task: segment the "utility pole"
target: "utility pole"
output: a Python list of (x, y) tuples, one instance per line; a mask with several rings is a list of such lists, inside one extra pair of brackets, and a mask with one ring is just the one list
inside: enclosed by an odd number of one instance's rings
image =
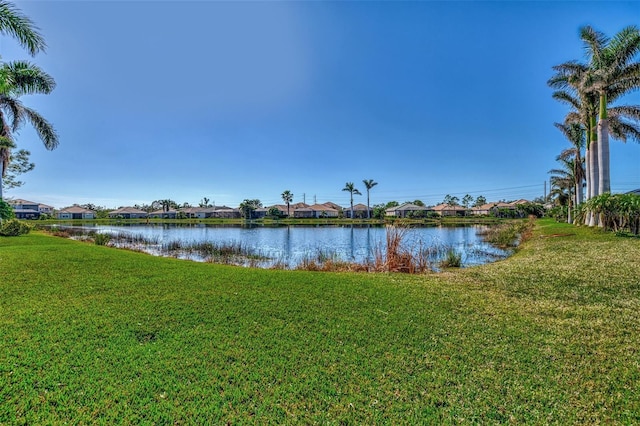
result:
[(546, 204), (547, 198), (547, 183), (545, 179), (544, 184), (544, 197), (543, 199)]
[(306, 204), (306, 193), (303, 193), (303, 203)]
[(317, 201), (315, 193), (314, 196), (314, 204), (317, 204)]

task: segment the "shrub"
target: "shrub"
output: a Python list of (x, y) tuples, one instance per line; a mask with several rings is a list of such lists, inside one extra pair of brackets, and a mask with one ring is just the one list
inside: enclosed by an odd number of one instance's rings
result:
[(447, 252), (445, 257), (440, 263), (440, 267), (455, 267), (459, 268), (462, 264), (462, 254), (451, 247)]
[(3, 200), (0, 199), (0, 220), (12, 219), (15, 216), (12, 208), (8, 203)]
[(17, 219), (9, 219), (4, 222), (0, 228), (0, 236), (17, 236), (29, 233), (31, 227), (28, 225)]
[(589, 199), (584, 205), (584, 209), (583, 213), (590, 213), (598, 215), (598, 219), (601, 226), (607, 230), (616, 232), (619, 231), (627, 231), (636, 235), (640, 235), (640, 196), (632, 194), (614, 194), (606, 193)]
[(95, 233), (94, 241), (96, 245), (100, 245), (103, 246), (107, 244), (111, 239), (111, 237), (109, 234), (97, 233), (96, 235)]

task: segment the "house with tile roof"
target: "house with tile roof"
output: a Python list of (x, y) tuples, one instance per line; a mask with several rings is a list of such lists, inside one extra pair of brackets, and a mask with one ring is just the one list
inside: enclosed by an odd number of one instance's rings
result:
[(87, 209), (77, 205), (58, 210), (55, 216), (59, 219), (95, 219), (97, 215), (95, 211)]
[(418, 205), (411, 203), (407, 202), (402, 204), (398, 206), (392, 207), (385, 210), (385, 215), (401, 218), (420, 216), (425, 216), (431, 209), (427, 207)]
[(16, 218), (21, 219), (38, 219), (42, 213), (51, 214), (53, 211), (53, 207), (49, 206), (43, 204), (22, 199), (14, 199), (6, 201), (12, 208), (14, 212)]
[[(354, 218), (358, 218), (365, 219), (368, 217), (367, 214), (368, 210), (369, 210), (373, 217), (373, 209), (367, 209), (367, 206), (361, 203), (353, 205), (353, 210)], [(345, 218), (351, 218), (351, 212), (350, 208), (343, 208), (343, 213)]]
[(142, 210), (132, 207), (122, 207), (108, 213), (109, 217), (110, 218), (133, 219), (146, 218), (148, 217), (148, 213)]

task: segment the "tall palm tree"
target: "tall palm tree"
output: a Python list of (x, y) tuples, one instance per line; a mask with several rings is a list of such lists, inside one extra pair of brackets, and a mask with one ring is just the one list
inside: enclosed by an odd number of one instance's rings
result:
[(353, 207), (353, 196), (354, 194), (358, 195), (362, 195), (359, 190), (355, 187), (353, 182), (347, 182), (342, 190), (350, 193), (350, 203), (351, 211), (350, 209), (351, 216), (350, 216), (352, 220), (354, 218)]
[(372, 179), (365, 180), (367, 179), (363, 180), (363, 185), (364, 183), (367, 193), (367, 219), (371, 219), (370, 204), (370, 191), (375, 185), (379, 184)]
[(624, 28), (611, 39), (589, 26), (580, 28), (580, 36), (585, 46), (590, 62), (590, 67), (592, 71), (590, 85), (593, 91), (597, 93), (599, 98), (599, 108), (597, 129), (599, 174), (598, 185), (598, 194), (610, 192), (610, 163), (609, 140), (610, 127), (608, 111), (609, 103), (631, 91), (640, 88), (640, 63), (634, 60), (640, 51), (640, 30), (635, 26), (629, 26)]
[(14, 135), (26, 121), (31, 124), (42, 141), (46, 149), (51, 150), (56, 148), (58, 144), (58, 136), (54, 128), (47, 120), (34, 110), (23, 105), (20, 99), (22, 95), (37, 94), (49, 94), (55, 87), (55, 82), (51, 76), (36, 66), (24, 61), (17, 61), (0, 64), (0, 140), (3, 141), (1, 151), (2, 159), (10, 158), (10, 150), (15, 147)]
[(287, 215), (289, 218), (290, 214), (290, 204), (293, 200), (294, 195), (292, 194), (290, 190), (285, 190), (281, 195), (283, 201), (284, 201), (287, 206)]
[(598, 159), (597, 154), (597, 136), (595, 126), (597, 110), (597, 96), (588, 87), (590, 69), (588, 65), (579, 63), (575, 61), (570, 61), (553, 67), (556, 73), (548, 82), (549, 87), (560, 89), (553, 93), (553, 98), (572, 107), (572, 111), (568, 113), (565, 119), (565, 125), (578, 124), (582, 126), (586, 134), (586, 151), (585, 155), (586, 166), (587, 199), (597, 195), (597, 184), (593, 184), (598, 180)]
[(0, 2), (0, 34), (9, 35), (13, 36), (19, 43), (23, 47), (33, 56), (37, 53), (45, 50), (46, 44), (43, 37), (38, 31), (38, 29), (30, 19), (21, 13), (22, 12), (9, 2), (2, 0)]

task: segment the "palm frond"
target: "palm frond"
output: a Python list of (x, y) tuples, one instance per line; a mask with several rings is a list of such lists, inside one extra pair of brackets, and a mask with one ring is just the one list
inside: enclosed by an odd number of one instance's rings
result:
[(46, 44), (44, 38), (38, 31), (38, 29), (30, 19), (24, 15), (14, 6), (10, 2), (2, 0), (0, 3), (0, 33), (10, 35), (17, 39), (20, 44), (33, 56), (37, 53), (46, 49)]
[(35, 129), (47, 150), (53, 150), (59, 145), (58, 136), (52, 125), (43, 117), (34, 110), (30, 108), (24, 107), (24, 112), (25, 116)]
[(14, 61), (12, 62), (4, 63), (0, 69), (0, 73), (5, 79), (5, 91), (11, 92), (16, 96), (21, 96), (27, 94), (48, 94), (55, 88), (56, 84), (52, 76), (47, 73), (37, 66), (26, 61)]
[(590, 59), (593, 65), (597, 68), (603, 63), (603, 52), (609, 41), (605, 34), (596, 30), (590, 26), (583, 26), (579, 31), (581, 40), (583, 41), (586, 56)]
[(0, 95), (0, 108), (6, 113), (8, 124), (14, 132), (18, 130), (24, 122), (24, 107), (19, 99), (7, 96)]
[(609, 130), (612, 137), (625, 143), (629, 139), (633, 140), (636, 142), (640, 142), (640, 125), (635, 123), (631, 123), (618, 119), (612, 119), (610, 116), (609, 121)]

